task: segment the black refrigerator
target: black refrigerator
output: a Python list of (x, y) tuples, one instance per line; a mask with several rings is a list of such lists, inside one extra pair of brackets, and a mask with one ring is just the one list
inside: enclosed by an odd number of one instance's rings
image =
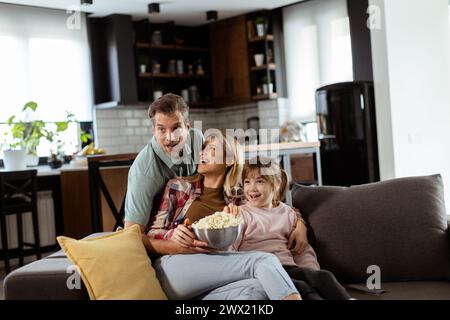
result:
[(372, 82), (363, 82), (359, 81), (331, 84), (316, 90), (316, 113), (319, 136), (322, 174), (323, 185), (347, 186), (362, 184), (379, 181), (379, 167), (375, 108), (374, 87)]

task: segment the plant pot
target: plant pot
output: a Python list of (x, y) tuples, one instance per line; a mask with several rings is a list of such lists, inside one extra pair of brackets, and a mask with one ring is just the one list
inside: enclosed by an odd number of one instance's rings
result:
[(57, 158), (49, 158), (48, 160), (48, 164), (52, 169), (56, 169), (61, 167), (63, 163), (63, 161)]
[(4, 160), (3, 158), (5, 169), (9, 171), (26, 170), (27, 160), (26, 154), (26, 150), (8, 150), (4, 151)]
[(260, 37), (264, 36), (266, 35), (267, 25), (265, 24), (257, 24), (256, 26), (257, 36)]
[(38, 166), (39, 162), (39, 157), (36, 155), (31, 154), (27, 154), (26, 157), (26, 163), (28, 167), (31, 167)]
[(263, 65), (264, 61), (264, 54), (256, 54), (254, 55), (255, 65), (258, 67)]
[(268, 95), (272, 94), (273, 92), (273, 83), (268, 83), (270, 84), (263, 84), (263, 94)]

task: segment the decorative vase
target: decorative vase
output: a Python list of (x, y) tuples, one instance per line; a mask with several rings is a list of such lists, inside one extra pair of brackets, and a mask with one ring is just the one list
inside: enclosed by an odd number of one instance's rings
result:
[(265, 36), (266, 32), (267, 26), (266, 24), (257, 24), (256, 27), (257, 32), (257, 36), (260, 37)]
[(153, 100), (155, 101), (163, 95), (163, 91), (159, 90), (155, 91), (153, 93)]
[(5, 169), (9, 171), (26, 170), (27, 160), (26, 154), (26, 150), (5, 150), (4, 153), (4, 160), (3, 158)]
[(263, 84), (263, 92), (265, 95), (269, 95), (273, 93), (273, 83), (268, 83), (270, 84)]
[(256, 54), (254, 55), (255, 65), (258, 67), (263, 65), (264, 61), (264, 54)]
[(63, 163), (64, 162), (55, 156), (53, 154), (48, 160), (48, 164), (52, 169), (56, 169), (61, 167)]

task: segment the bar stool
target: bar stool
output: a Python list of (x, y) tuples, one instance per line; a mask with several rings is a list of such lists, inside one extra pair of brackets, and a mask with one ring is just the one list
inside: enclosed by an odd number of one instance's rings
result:
[[(16, 215), (17, 225), (18, 247), (19, 265), (24, 266), (24, 246), (31, 247), (35, 249), (37, 259), (41, 259), (40, 242), (37, 208), (37, 170), (24, 170), (22, 171), (8, 171), (0, 172), (0, 221), (3, 258), (4, 258), (6, 275), (11, 271), (9, 259), (10, 259), (10, 249), (8, 249), (8, 239), (6, 221), (6, 216), (12, 215)], [(23, 225), (22, 218), (23, 214), (31, 211), (34, 237), (34, 244), (24, 242), (23, 235)]]

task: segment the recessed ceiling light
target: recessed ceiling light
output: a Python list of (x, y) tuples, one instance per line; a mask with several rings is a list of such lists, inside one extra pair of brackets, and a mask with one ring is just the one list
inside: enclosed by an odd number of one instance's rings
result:
[(218, 18), (218, 12), (216, 11), (210, 10), (212, 11), (207, 11), (206, 14), (207, 21), (213, 20), (217, 20)]
[(160, 4), (158, 3), (152, 3), (148, 4), (148, 12), (149, 14), (156, 13), (160, 13)]

